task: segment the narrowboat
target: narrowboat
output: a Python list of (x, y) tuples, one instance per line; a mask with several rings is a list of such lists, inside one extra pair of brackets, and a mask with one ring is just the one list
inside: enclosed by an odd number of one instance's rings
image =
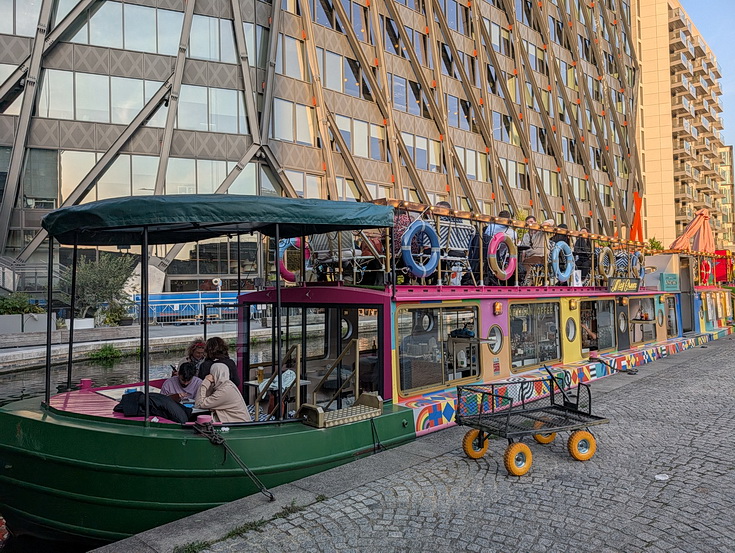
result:
[[(141, 381), (118, 386), (97, 387), (87, 381), (55, 395), (48, 367), (45, 398), (19, 401), (0, 407), (0, 510), (12, 532), (63, 540), (104, 544), (248, 495), (260, 492), (401, 444), (454, 423), (457, 385), (533, 378), (547, 365), (569, 385), (610, 375), (728, 334), (732, 317), (730, 295), (704, 267), (727, 257), (699, 252), (649, 254), (642, 243), (560, 228), (392, 200), (364, 203), (226, 195), (181, 196), (112, 199), (55, 210), (42, 221), (51, 241), (74, 247), (136, 245), (141, 247), (141, 313), (147, 313), (148, 247), (251, 232), (261, 233), (272, 267), (265, 288), (238, 296), (237, 365), (244, 395), (252, 410), (255, 422), (215, 425), (208, 437), (195, 422), (178, 423), (151, 412), (148, 401), (141, 416), (127, 417), (113, 410), (127, 390), (141, 390), (146, 399), (161, 388), (162, 380), (151, 380), (147, 353), (148, 317), (141, 317)], [(272, 355), (253, 359), (249, 352), (255, 326), (271, 328)], [(540, 253), (532, 263), (517, 250), (531, 232)], [(256, 311), (269, 314), (256, 322), (250, 315)], [(525, 397), (544, 393), (530, 386)], [(69, 361), (67, 380), (74, 381)]]

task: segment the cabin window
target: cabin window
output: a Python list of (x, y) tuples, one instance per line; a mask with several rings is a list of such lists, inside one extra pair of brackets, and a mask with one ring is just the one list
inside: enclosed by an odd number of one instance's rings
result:
[(655, 321), (655, 309), (653, 296), (646, 298), (631, 298), (629, 304), (631, 339), (632, 343), (650, 342), (654, 340), (656, 336)]
[(511, 364), (512, 370), (560, 360), (559, 305), (554, 302), (539, 303), (513, 304), (510, 307)]
[(477, 377), (479, 373), (478, 346), (479, 342), (475, 334), (478, 318), (477, 307), (456, 307), (414, 308), (399, 310), (397, 318), (397, 342), (398, 346), (400, 387), (403, 392), (431, 387), (445, 386), (455, 380)]
[(581, 342), (583, 354), (593, 351), (605, 350), (614, 348), (615, 344), (615, 332), (613, 324), (615, 309), (613, 300), (599, 300), (597, 301), (582, 301), (580, 311)]

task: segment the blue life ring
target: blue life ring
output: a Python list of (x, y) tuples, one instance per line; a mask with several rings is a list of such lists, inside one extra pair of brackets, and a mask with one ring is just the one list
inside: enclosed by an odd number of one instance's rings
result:
[[(408, 228), (402, 237), (401, 246), (402, 258), (406, 267), (408, 268), (412, 275), (418, 278), (424, 278), (432, 274), (436, 271), (440, 257), (439, 239), (436, 231), (431, 224), (424, 220), (415, 220)], [(425, 234), (429, 241), (431, 250), (431, 254), (427, 262), (422, 265), (416, 262), (412, 256), (411, 247), (411, 243), (414, 238), (421, 233)]]
[(638, 279), (641, 280), (645, 277), (645, 267), (643, 263), (643, 255), (640, 251), (636, 251), (633, 255), (631, 259), (631, 267), (638, 266)]
[[(572, 251), (569, 245), (566, 242), (560, 241), (555, 243), (554, 247), (551, 253), (551, 258), (552, 268), (556, 277), (559, 282), (566, 282), (569, 280), (574, 269), (574, 263)], [(563, 272), (560, 269), (560, 256), (563, 252), (566, 262), (565, 268)]]

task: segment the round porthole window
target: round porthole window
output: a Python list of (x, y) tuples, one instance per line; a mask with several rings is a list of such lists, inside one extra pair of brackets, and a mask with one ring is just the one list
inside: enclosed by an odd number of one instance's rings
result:
[(664, 312), (659, 310), (657, 316), (657, 322), (659, 326), (663, 326), (664, 324)]
[(566, 331), (567, 340), (571, 342), (576, 338), (577, 327), (576, 322), (573, 318), (569, 317), (567, 321), (565, 329)]
[(427, 332), (432, 330), (434, 326), (434, 319), (433, 315), (429, 313), (425, 313), (421, 319), (421, 327), (424, 332)]
[(350, 338), (353, 332), (352, 325), (348, 320), (342, 318), (341, 323), (341, 337), (343, 341)]
[(502, 331), (498, 325), (492, 325), (488, 332), (487, 342), (491, 353), (495, 354), (499, 353), (502, 347), (503, 336), (502, 335)]
[(618, 317), (618, 327), (621, 332), (626, 332), (628, 323), (626, 314), (624, 312), (620, 312), (619, 316)]

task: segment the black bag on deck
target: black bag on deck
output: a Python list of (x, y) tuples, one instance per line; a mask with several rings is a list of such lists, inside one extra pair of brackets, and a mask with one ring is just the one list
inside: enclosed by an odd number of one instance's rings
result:
[[(152, 416), (159, 416), (182, 424), (188, 422), (192, 410), (183, 406), (167, 396), (159, 393), (149, 393), (149, 414)], [(126, 417), (145, 416), (145, 394), (142, 392), (132, 392), (122, 396), (120, 403), (113, 408), (114, 412), (122, 412)]]

